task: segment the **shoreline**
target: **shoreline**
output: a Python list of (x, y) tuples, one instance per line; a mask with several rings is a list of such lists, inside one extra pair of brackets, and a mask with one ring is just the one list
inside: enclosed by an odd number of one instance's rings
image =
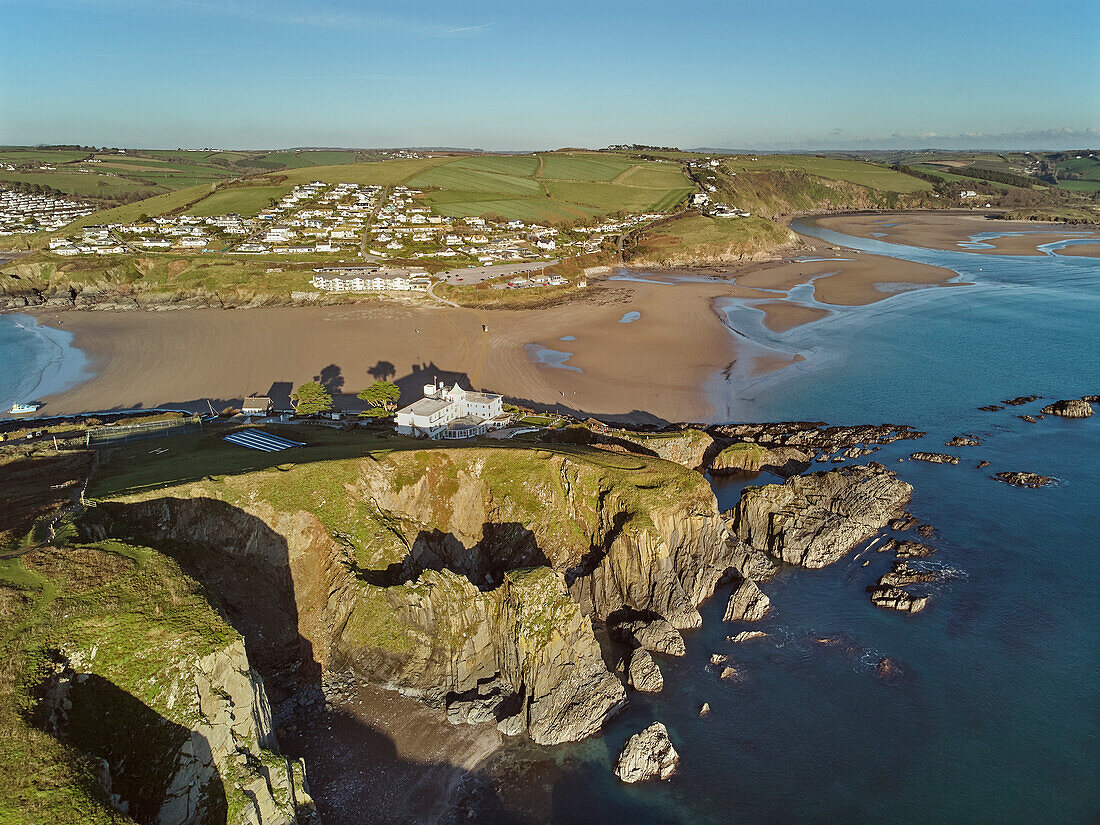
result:
[(34, 315), (27, 313), (7, 313), (4, 317), (15, 327), (30, 333), (36, 341), (30, 345), (34, 351), (35, 366), (11, 386), (0, 386), (0, 416), (6, 416), (8, 408), (15, 403), (32, 403), (65, 392), (94, 377), (89, 357), (82, 349), (74, 345), (75, 336), (67, 330), (42, 322)]

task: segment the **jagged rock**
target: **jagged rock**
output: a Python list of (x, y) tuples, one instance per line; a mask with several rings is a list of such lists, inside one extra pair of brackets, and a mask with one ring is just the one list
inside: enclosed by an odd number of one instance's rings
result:
[(907, 513), (900, 517), (890, 521), (888, 525), (891, 529), (899, 531), (906, 531), (915, 528), (918, 524), (918, 520), (912, 514)]
[(929, 452), (915, 452), (910, 455), (910, 459), (932, 463), (949, 464), (955, 465), (959, 463), (959, 458), (951, 455)]
[(945, 443), (945, 446), (953, 447), (958, 446), (979, 446), (982, 444), (982, 440), (975, 436), (967, 434), (962, 434), (954, 437)]
[(711, 474), (716, 475), (740, 472), (757, 472), (763, 469), (769, 469), (784, 477), (803, 471), (809, 466), (812, 455), (795, 447), (785, 446), (768, 447), (753, 442), (739, 442), (725, 448), (715, 456), (709, 469)]
[(614, 771), (615, 775), (623, 782), (632, 783), (658, 778), (667, 779), (675, 773), (679, 757), (672, 745), (665, 726), (659, 722), (655, 722), (643, 731), (630, 737), (619, 756)]
[(782, 561), (814, 568), (823, 567), (836, 561), (899, 515), (909, 500), (913, 488), (879, 463), (870, 464), (793, 477), (783, 484), (746, 488), (734, 512), (733, 529), (740, 539)]
[(480, 684), (464, 694), (448, 698), (446, 707), (447, 717), (452, 724), (478, 724), (486, 722), (500, 722), (515, 716), (520, 706), (522, 697), (515, 692), (511, 685), (498, 677), (490, 679), (487, 684)]
[(1004, 409), (1004, 407), (999, 405), (993, 405), (989, 405), (978, 407), (979, 410), (984, 411), (999, 411)]
[(727, 661), (728, 657), (723, 654), (715, 653), (711, 655), (709, 660), (711, 665), (719, 665), (723, 664)]
[(720, 672), (720, 678), (724, 680), (734, 680), (739, 678), (739, 672), (736, 667), (727, 666)]
[(658, 692), (662, 690), (664, 683), (662, 673), (649, 651), (639, 647), (631, 654), (628, 672), (629, 682), (634, 689), (643, 692)]
[(930, 524), (919, 524), (915, 531), (921, 536), (925, 538), (929, 538), (933, 536), (935, 531), (934, 527)]
[(1039, 419), (1035, 416), (1024, 414), (1026, 415), (1020, 415), (1017, 417), (1028, 423), (1037, 423)]
[(876, 548), (876, 552), (894, 552), (898, 558), (911, 558), (926, 557), (931, 555), (935, 552), (933, 548), (917, 542), (905, 540), (901, 541), (892, 538)]
[(985, 460), (981, 460), (976, 466), (977, 469), (983, 469), (986, 467), (990, 466), (990, 462)]
[(714, 436), (702, 430), (693, 428), (686, 428), (678, 431), (663, 432), (650, 436), (625, 430), (607, 430), (597, 433), (596, 439), (598, 443), (621, 444), (632, 449), (636, 447), (638, 451), (670, 461), (691, 469), (703, 468), (716, 449)]
[(902, 675), (902, 669), (895, 661), (887, 657), (883, 657), (875, 666), (876, 674), (882, 678), (890, 680), (895, 679)]
[(663, 619), (637, 620), (625, 622), (616, 626), (615, 630), (618, 635), (645, 650), (676, 656), (683, 656), (687, 653), (682, 634), (668, 622)]
[(700, 716), (708, 716), (711, 712), (711, 707), (708, 702), (704, 702), (700, 708), (699, 713)]
[(916, 613), (924, 609), (928, 601), (927, 597), (914, 596), (901, 588), (889, 587), (876, 587), (871, 590), (871, 600), (877, 606), (904, 612)]
[(1029, 403), (1039, 399), (1041, 396), (1033, 395), (1028, 395), (1006, 400), (1002, 402), (1004, 405), (1013, 406), (1018, 406)]
[(742, 643), (749, 640), (767, 637), (766, 633), (762, 631), (743, 631), (733, 636), (727, 636), (727, 641), (735, 643)]
[[(762, 551), (754, 548), (744, 542), (732, 538), (727, 541), (728, 557), (731, 566), (744, 578), (756, 581), (765, 581), (770, 579), (779, 571), (779, 566)], [(729, 521), (732, 523), (732, 510)]]
[(1078, 399), (1070, 399), (1068, 400), (1060, 400), (1042, 408), (1042, 414), (1056, 415), (1069, 418), (1083, 418), (1091, 416), (1093, 412), (1092, 406), (1089, 402)]
[(1090, 403), (1100, 403), (1100, 395), (1087, 395), (1083, 396), (1081, 400)]
[(1053, 482), (1053, 478), (1034, 473), (1026, 472), (1000, 472), (994, 474), (993, 478), (1012, 485), (1022, 487), (1037, 488), (1045, 486)]
[(731, 593), (724, 616), (724, 621), (756, 621), (762, 618), (770, 608), (770, 600), (751, 579), (744, 579)]

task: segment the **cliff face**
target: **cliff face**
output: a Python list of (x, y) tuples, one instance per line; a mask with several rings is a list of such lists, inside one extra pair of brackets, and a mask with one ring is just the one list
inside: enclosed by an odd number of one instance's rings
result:
[(260, 825), (290, 825), (315, 815), (305, 784), (303, 763), (279, 756), (263, 681), (250, 666), (240, 639), (199, 659), (178, 659), (157, 686), (166, 698), (168, 719), (96, 673), (97, 648), (62, 651), (53, 663), (50, 674), (39, 686), (35, 713), (39, 726), (63, 742), (74, 745), (96, 760), (96, 776), (113, 809), (139, 820), (163, 825), (186, 825), (220, 821)]
[(734, 512), (732, 529), (741, 540), (781, 561), (813, 568), (823, 567), (836, 561), (887, 524), (892, 517), (900, 516), (914, 489), (878, 462), (790, 478), (784, 483), (745, 489)]
[[(445, 708), (453, 721), (495, 720), (508, 734), (526, 730), (537, 742), (554, 743), (589, 736), (625, 701), (622, 685), (605, 667), (591, 624), (625, 608), (658, 614), (680, 628), (699, 625), (697, 605), (711, 594), (734, 555), (711, 492), (701, 475), (656, 459), (571, 447), (562, 451), (472, 448), (423, 450), (207, 480), (125, 500), (101, 502), (89, 517), (102, 533), (158, 542), (210, 591), (245, 636), (257, 667), (284, 692), (312, 680), (321, 669), (350, 666), (360, 677), (411, 694)], [(295, 495), (311, 488), (309, 501)]]

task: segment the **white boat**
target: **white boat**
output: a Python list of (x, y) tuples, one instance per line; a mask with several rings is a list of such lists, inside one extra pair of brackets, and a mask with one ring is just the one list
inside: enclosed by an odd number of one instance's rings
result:
[(9, 414), (23, 414), (32, 413), (38, 410), (42, 406), (38, 404), (19, 404), (17, 403), (12, 405), (11, 409), (9, 410)]

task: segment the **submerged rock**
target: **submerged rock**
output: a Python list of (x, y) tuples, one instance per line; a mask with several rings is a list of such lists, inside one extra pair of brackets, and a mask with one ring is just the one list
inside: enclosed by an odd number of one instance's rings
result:
[(1025, 414), (1018, 416), (1020, 419), (1028, 423), (1037, 423), (1040, 418), (1030, 415)]
[(1002, 401), (1002, 404), (1010, 406), (1018, 406), (1033, 402), (1041, 397), (1037, 395), (1028, 395)]
[(1004, 407), (999, 405), (990, 405), (982, 406), (977, 409), (984, 411), (999, 411), (1004, 409)]
[(960, 462), (958, 457), (945, 454), (929, 452), (913, 452), (910, 457), (911, 459), (930, 463), (949, 464), (955, 465)]
[(781, 484), (745, 488), (734, 512), (733, 529), (737, 536), (750, 545), (788, 563), (814, 568), (824, 567), (838, 560), (902, 513), (914, 489), (878, 462), (797, 476)]
[(977, 469), (983, 469), (986, 467), (990, 466), (990, 462), (985, 460), (981, 460), (976, 466)]
[(643, 692), (660, 692), (664, 685), (662, 673), (648, 650), (639, 647), (631, 654), (628, 674), (629, 682), (634, 689)]
[(651, 726), (631, 737), (627, 742), (619, 756), (614, 771), (615, 775), (624, 783), (634, 783), (656, 778), (667, 779), (675, 773), (679, 757), (672, 745), (665, 726), (655, 721)]
[(1069, 418), (1083, 418), (1091, 416), (1093, 412), (1091, 404), (1084, 400), (1074, 399), (1056, 401), (1055, 402), (1042, 408), (1041, 412), (1045, 414), (1056, 415)]
[(766, 637), (767, 633), (760, 631), (743, 631), (733, 636), (727, 636), (727, 641), (735, 643), (741, 643), (749, 640)]
[(621, 638), (645, 650), (662, 653), (673, 656), (685, 656), (686, 648), (681, 633), (668, 622), (663, 619), (654, 619), (650, 620), (637, 620), (621, 623), (614, 628), (613, 632)]
[(731, 593), (724, 616), (724, 621), (756, 621), (762, 618), (770, 608), (770, 600), (751, 579), (745, 579)]
[(1026, 472), (1000, 472), (994, 474), (993, 478), (1008, 484), (1015, 486), (1033, 488), (1037, 488), (1045, 486), (1053, 482), (1053, 478), (1034, 473)]

